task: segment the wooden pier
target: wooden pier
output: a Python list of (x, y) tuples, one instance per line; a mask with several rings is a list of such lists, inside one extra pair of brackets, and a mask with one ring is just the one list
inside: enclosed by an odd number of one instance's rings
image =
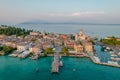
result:
[(54, 54), (54, 58), (52, 64), (52, 68), (51, 72), (54, 73), (58, 73), (59, 71), (59, 54)]

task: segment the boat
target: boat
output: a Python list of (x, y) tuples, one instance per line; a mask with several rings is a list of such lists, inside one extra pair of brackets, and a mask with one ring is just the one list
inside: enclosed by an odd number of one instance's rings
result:
[(114, 65), (118, 65), (118, 62), (112, 61), (108, 61), (108, 64)]
[(111, 50), (111, 48), (110, 47), (106, 47), (107, 50)]
[(111, 60), (115, 59), (113, 58), (115, 57), (110, 57)]
[(118, 56), (115, 54), (111, 54), (111, 58), (112, 57)]
[(117, 54), (120, 55), (120, 52)]
[(39, 56), (38, 55), (34, 55), (30, 57), (30, 59), (35, 60), (37, 60)]
[(103, 50), (106, 52), (109, 50), (105, 49)]
[(59, 66), (63, 66), (62, 60), (61, 62), (60, 60)]
[(74, 71), (76, 71), (75, 67), (73, 70)]
[(17, 54), (13, 54), (15, 53), (8, 55), (11, 57), (17, 57), (19, 55)]
[(61, 55), (60, 58), (61, 60)]
[(120, 61), (120, 58), (116, 58), (112, 57), (110, 58), (111, 60)]
[(114, 52), (112, 51), (108, 52), (111, 54), (114, 54)]
[(107, 47), (103, 46), (101, 50), (107, 52), (107, 51), (111, 51), (112, 49), (109, 47)]
[(95, 61), (99, 63), (100, 63), (100, 61), (99, 57), (94, 56)]

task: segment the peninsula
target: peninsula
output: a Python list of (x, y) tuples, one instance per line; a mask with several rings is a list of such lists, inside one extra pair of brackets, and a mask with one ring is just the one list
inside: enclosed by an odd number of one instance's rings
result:
[[(36, 60), (40, 58), (40, 57), (49, 56), (54, 56), (54, 59), (52, 65), (53, 68), (52, 69), (53, 72), (58, 72), (59, 68), (58, 69), (59, 65), (63, 65), (62, 61), (59, 62), (59, 57), (61, 56), (78, 57), (86, 57), (91, 59), (94, 63), (99, 64), (111, 66), (118, 67), (120, 67), (120, 65), (116, 62), (118, 61), (112, 61), (115, 60), (116, 60), (115, 58), (113, 59), (113, 57), (111, 58), (112, 60), (111, 62), (109, 59), (107, 63), (101, 61), (99, 57), (97, 56), (95, 51), (94, 49), (94, 45), (97, 45), (99, 41), (96, 41), (91, 37), (87, 35), (86, 36), (81, 28), (79, 32), (80, 33), (72, 34), (65, 34), (49, 33), (44, 31), (42, 32), (30, 30), (26, 30), (21, 28), (7, 26), (5, 25), (1, 25), (0, 30), (0, 55), (7, 55), (12, 57), (25, 58), (29, 57), (31, 59)], [(105, 39), (101, 39), (101, 42), (104, 43), (108, 43), (113, 44), (109, 42), (111, 39)], [(112, 51), (116, 53), (114, 48), (109, 47)], [(114, 38), (115, 45), (116, 45), (118, 41)], [(109, 46), (101, 45), (103, 48), (103, 46), (107, 47)], [(118, 60), (120, 60), (118, 57), (117, 60)], [(56, 55), (57, 53), (57, 57), (56, 59)], [(112, 37), (112, 41), (113, 39)]]

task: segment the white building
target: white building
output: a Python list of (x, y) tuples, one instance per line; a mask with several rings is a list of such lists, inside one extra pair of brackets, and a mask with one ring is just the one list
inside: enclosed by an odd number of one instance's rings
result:
[(17, 50), (21, 52), (22, 51), (24, 51), (28, 49), (30, 45), (28, 44), (30, 43), (21, 43), (17, 45)]

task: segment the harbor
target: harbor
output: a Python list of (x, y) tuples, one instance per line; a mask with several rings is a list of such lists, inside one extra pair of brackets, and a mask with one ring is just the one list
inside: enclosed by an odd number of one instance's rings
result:
[[(120, 68), (120, 66), (119, 64), (118, 61), (115, 60), (111, 60), (111, 55), (110, 54), (113, 54), (113, 52), (110, 52), (110, 53), (109, 52), (104, 52), (100, 50), (101, 46), (98, 46), (98, 45), (97, 46), (94, 46), (96, 50), (96, 52), (94, 56), (89, 56), (90, 59), (93, 63), (106, 66), (117, 67), (117, 68)], [(106, 59), (106, 61), (104, 59)], [(109, 55), (109, 56), (108, 55)], [(100, 57), (101, 56), (101, 57)]]

